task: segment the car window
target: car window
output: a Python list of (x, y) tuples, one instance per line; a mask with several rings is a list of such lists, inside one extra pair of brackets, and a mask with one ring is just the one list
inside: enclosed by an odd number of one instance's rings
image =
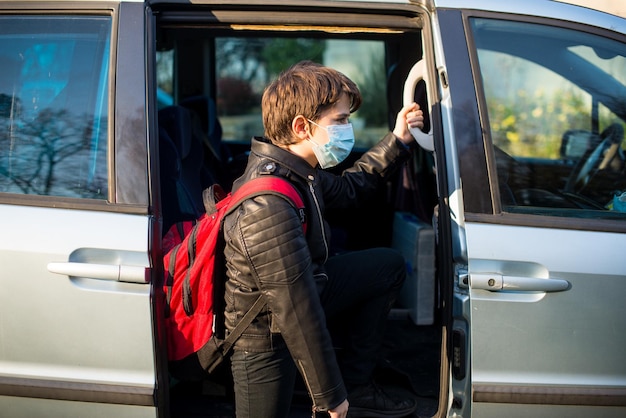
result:
[(626, 47), (623, 43), (596, 35), (563, 28), (528, 23), (479, 18), (472, 18), (471, 23), (485, 100), (502, 207), (506, 211), (529, 212), (565, 216), (604, 217), (620, 209), (619, 198), (626, 189), (624, 130), (626, 126)]
[(0, 192), (65, 197), (106, 199), (108, 192), (107, 150), (109, 43), (112, 19), (107, 16), (0, 16)]
[[(222, 141), (249, 141), (252, 136), (262, 135), (261, 98), (265, 86), (283, 70), (303, 59), (313, 60), (341, 71), (357, 83), (363, 95), (362, 107), (350, 117), (354, 128), (357, 148), (370, 148), (388, 131), (386, 91), (387, 87), (387, 75), (385, 71), (385, 42), (380, 40), (330, 39), (271, 37), (226, 37), (215, 37), (216, 109), (223, 130)], [(172, 50), (157, 53), (157, 75), (160, 91), (172, 94), (174, 71)]]

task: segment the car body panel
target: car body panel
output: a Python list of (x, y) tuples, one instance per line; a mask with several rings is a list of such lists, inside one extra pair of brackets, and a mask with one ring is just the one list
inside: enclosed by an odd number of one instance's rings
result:
[[(130, 7), (112, 2), (58, 3), (54, 4), (3, 2), (0, 6), (2, 17), (15, 23), (3, 35), (19, 39), (28, 51), (44, 51), (38, 64), (48, 69), (48, 78), (71, 76), (53, 91), (57, 95), (51, 103), (60, 116), (46, 119), (20, 116), (19, 100), (27, 103), (29, 94), (39, 101), (37, 88), (47, 88), (47, 78), (33, 66), (22, 65), (21, 75), (37, 81), (41, 86), (20, 95), (20, 77), (5, 80), (13, 83), (13, 113), (2, 117), (14, 120), (15, 132), (9, 134), (12, 151), (2, 155), (15, 164), (15, 185), (28, 184), (28, 179), (17, 171), (21, 153), (27, 156), (30, 137), (44, 145), (46, 128), (62, 120), (60, 139), (51, 136), (52, 163), (47, 166), (53, 193), (46, 195), (48, 189), (34, 187), (29, 192), (8, 183), (11, 193), (0, 193), (0, 226), (3, 231), (0, 258), (4, 268), (0, 278), (4, 290), (0, 294), (2, 300), (0, 358), (0, 406), (10, 416), (157, 416), (157, 354), (152, 287), (153, 263), (153, 233), (155, 222), (148, 209), (149, 203), (145, 71), (128, 71), (128, 66), (144, 68), (144, 49), (143, 34), (144, 8), (140, 3)], [(91, 62), (81, 53), (74, 59), (51, 64), (45, 59), (56, 51), (71, 54), (74, 39), (76, 47), (87, 48), (90, 42), (97, 47)], [(47, 39), (25, 25), (13, 10), (20, 6), (29, 20), (44, 14), (41, 30), (52, 33)], [(80, 21), (93, 16), (100, 22), (110, 22), (101, 31), (91, 30)], [(79, 16), (73, 23), (56, 27), (47, 23), (69, 14)], [(91, 111), (96, 117), (84, 130), (70, 130), (72, 120), (90, 120)], [(44, 123), (39, 134), (24, 130), (28, 123)], [(70, 149), (72, 138), (83, 138), (88, 147)], [(13, 60), (13, 50), (7, 46), (2, 57)], [(31, 39), (18, 34), (29, 29), (37, 34)], [(5, 82), (2, 93), (5, 98), (12, 92)], [(94, 71), (77, 71), (89, 65), (96, 66)], [(64, 95), (62, 86), (74, 93)], [(33, 184), (39, 184), (40, 177), (34, 177)], [(37, 106), (27, 111), (37, 114)]]
[[(459, 33), (461, 16), (482, 15), (475, 10), (488, 10), (490, 18), (532, 20), (531, 15), (552, 16), (624, 32), (624, 19), (571, 6), (547, 2), (515, 2), (476, 2), (467, 8), (467, 2), (441, 1), (436, 4), (449, 9), (439, 11), (439, 23), (455, 29), (442, 35), (450, 85), (451, 116), (461, 167), (454, 156), (447, 159), (446, 173), (449, 177), (465, 179), (462, 189), (450, 181), (449, 202), (456, 202), (455, 195), (465, 196), (465, 204), (458, 208), (460, 236), (466, 239), (455, 256), (458, 266), (454, 302), (454, 330), (466, 338), (469, 363), (467, 373), (451, 380), (452, 412), (464, 416), (528, 416), (530, 410), (534, 416), (613, 416), (626, 408), (626, 372), (620, 360), (624, 337), (615, 330), (624, 329), (626, 314), (620, 301), (626, 296), (626, 263), (619, 254), (624, 245), (623, 223), (597, 219), (580, 220), (556, 217), (510, 215), (495, 202), (491, 202), (487, 146), (483, 145), (485, 129), (477, 125), (481, 115), (476, 104), (482, 99), (467, 87), (474, 86), (479, 94), (482, 86), (472, 81), (472, 72), (477, 71), (463, 55), (472, 53), (471, 36)], [(540, 22), (551, 25), (548, 19)]]
[[(626, 326), (626, 309), (620, 301), (625, 297), (626, 262), (620, 255), (626, 239), (624, 234), (468, 223), (466, 225), (469, 253), (469, 281), (471, 304), (473, 410), (481, 416), (482, 402), (535, 403), (537, 399), (546, 404), (588, 406), (587, 413), (598, 416), (593, 405), (625, 407), (626, 383), (626, 369), (621, 361), (624, 338), (618, 331)], [(566, 280), (568, 287), (553, 291), (541, 291), (542, 284), (555, 279)], [(524, 284), (532, 278), (542, 279), (536, 283)], [(494, 290), (489, 290), (489, 280), (495, 280)], [(500, 405), (500, 413), (508, 410), (506, 405)], [(495, 248), (493, 242), (508, 243)]]
[[(41, 400), (49, 398), (69, 401), (90, 402), (89, 409), (96, 416), (100, 407), (107, 413), (117, 409), (116, 415), (129, 416), (148, 414), (155, 417), (153, 397), (155, 382), (155, 370), (149, 276), (150, 272), (147, 249), (149, 222), (145, 216), (85, 211), (2, 205), (3, 218), (0, 222), (3, 233), (1, 256), (3, 290), (0, 294), (3, 310), (1, 318), (3, 336), (0, 384), (4, 393), (12, 393), (31, 398), (27, 409), (14, 416), (34, 416), (51, 401)], [(108, 267), (119, 272), (130, 268), (144, 272), (144, 283), (126, 282), (114, 278), (92, 278)], [(53, 266), (66, 266), (74, 262), (76, 276), (66, 275)], [(2, 396), (3, 410), (12, 410), (13, 400)], [(75, 405), (77, 415), (68, 411), (66, 416), (81, 416), (85, 409)], [(129, 415), (122, 405), (128, 405)]]
[(476, 10), (500, 12), (523, 16), (536, 16), (552, 18), (575, 22), (582, 18), (586, 24), (602, 27), (610, 27), (619, 32), (624, 32), (624, 19), (617, 15), (609, 14), (613, 12), (620, 12), (619, 2), (606, 2), (611, 4), (605, 5), (603, 1), (598, 2), (586, 0), (580, 1), (561, 1), (555, 0), (551, 1), (533, 0), (528, 1), (518, 0), (513, 0), (505, 2), (500, 2), (496, 0), (486, 0), (472, 1), (471, 5), (462, 0), (435, 0), (436, 7), (463, 10)]
[(515, 211), (501, 201), (488, 110), (470, 19), (475, 18), (512, 20), (607, 36), (623, 45), (626, 26), (623, 9), (617, 2), (516, 0), (318, 1), (299, 3), (280, 1), (162, 1), (89, 2), (2, 1), (0, 14), (94, 13), (113, 17), (108, 88), (108, 195), (101, 200), (0, 192), (0, 264), (4, 267), (0, 277), (0, 408), (10, 416), (74, 416), (129, 417), (168, 416), (169, 387), (164, 343), (161, 250), (162, 209), (157, 124), (157, 106), (176, 104), (181, 92), (209, 92), (216, 82), (210, 70), (199, 87), (190, 83), (168, 93), (157, 86), (156, 55), (160, 25), (176, 28), (191, 12), (209, 36), (230, 36), (237, 31), (248, 35), (306, 32), (377, 40), (403, 30), (417, 32), (422, 43), (405, 53), (412, 58), (422, 53), (427, 83), (429, 124), (432, 129), (438, 200), (433, 219), (437, 249), (437, 318), (441, 333), (436, 417), (554, 417), (613, 416), (626, 413), (626, 369), (620, 357), (626, 326), (626, 259), (621, 254), (626, 246), (626, 220), (618, 214), (611, 217), (584, 210), (557, 215), (538, 210)]

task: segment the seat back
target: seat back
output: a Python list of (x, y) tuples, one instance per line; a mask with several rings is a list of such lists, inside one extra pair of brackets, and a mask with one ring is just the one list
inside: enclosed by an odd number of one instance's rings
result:
[[(192, 116), (188, 110), (180, 106), (169, 106), (159, 111), (159, 132), (162, 196), (163, 215), (165, 224), (169, 225), (182, 220), (197, 219), (204, 211), (202, 196), (203, 187), (202, 174), (204, 163), (203, 146), (192, 133), (193, 129)], [(168, 229), (164, 225), (164, 232)]]
[(217, 112), (215, 103), (212, 98), (205, 96), (195, 96), (184, 99), (180, 104), (182, 106), (193, 111), (198, 115), (201, 129), (206, 136), (207, 146), (216, 159), (220, 161), (226, 161), (224, 153), (225, 151), (222, 147), (222, 127), (217, 116)]
[(206, 149), (205, 156), (205, 166), (208, 170), (210, 183), (204, 187), (207, 187), (214, 183), (218, 183), (226, 190), (230, 190), (233, 181), (240, 173), (237, 172), (233, 173), (232, 162), (233, 164), (233, 157), (229, 149), (222, 141), (222, 127), (217, 115), (217, 111), (215, 103), (213, 99), (207, 96), (195, 96), (184, 99), (180, 104), (186, 108), (191, 110), (193, 114), (198, 116), (198, 122), (197, 127), (199, 130), (194, 129), (194, 134), (202, 138), (202, 142)]

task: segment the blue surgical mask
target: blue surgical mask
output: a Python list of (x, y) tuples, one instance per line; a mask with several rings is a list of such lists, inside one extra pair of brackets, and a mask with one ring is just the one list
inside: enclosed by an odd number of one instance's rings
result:
[(345, 160), (349, 155), (355, 143), (355, 137), (352, 124), (331, 125), (323, 127), (310, 120), (308, 121), (322, 129), (326, 130), (329, 140), (326, 144), (320, 145), (312, 140), (313, 145), (312, 149), (322, 169), (333, 167)]

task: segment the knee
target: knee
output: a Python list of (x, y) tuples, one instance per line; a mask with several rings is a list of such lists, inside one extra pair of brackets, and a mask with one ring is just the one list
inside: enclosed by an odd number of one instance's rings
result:
[(397, 250), (390, 248), (380, 248), (380, 258), (383, 262), (384, 270), (392, 288), (397, 288), (401, 287), (405, 280), (407, 271), (406, 262), (402, 254)]

